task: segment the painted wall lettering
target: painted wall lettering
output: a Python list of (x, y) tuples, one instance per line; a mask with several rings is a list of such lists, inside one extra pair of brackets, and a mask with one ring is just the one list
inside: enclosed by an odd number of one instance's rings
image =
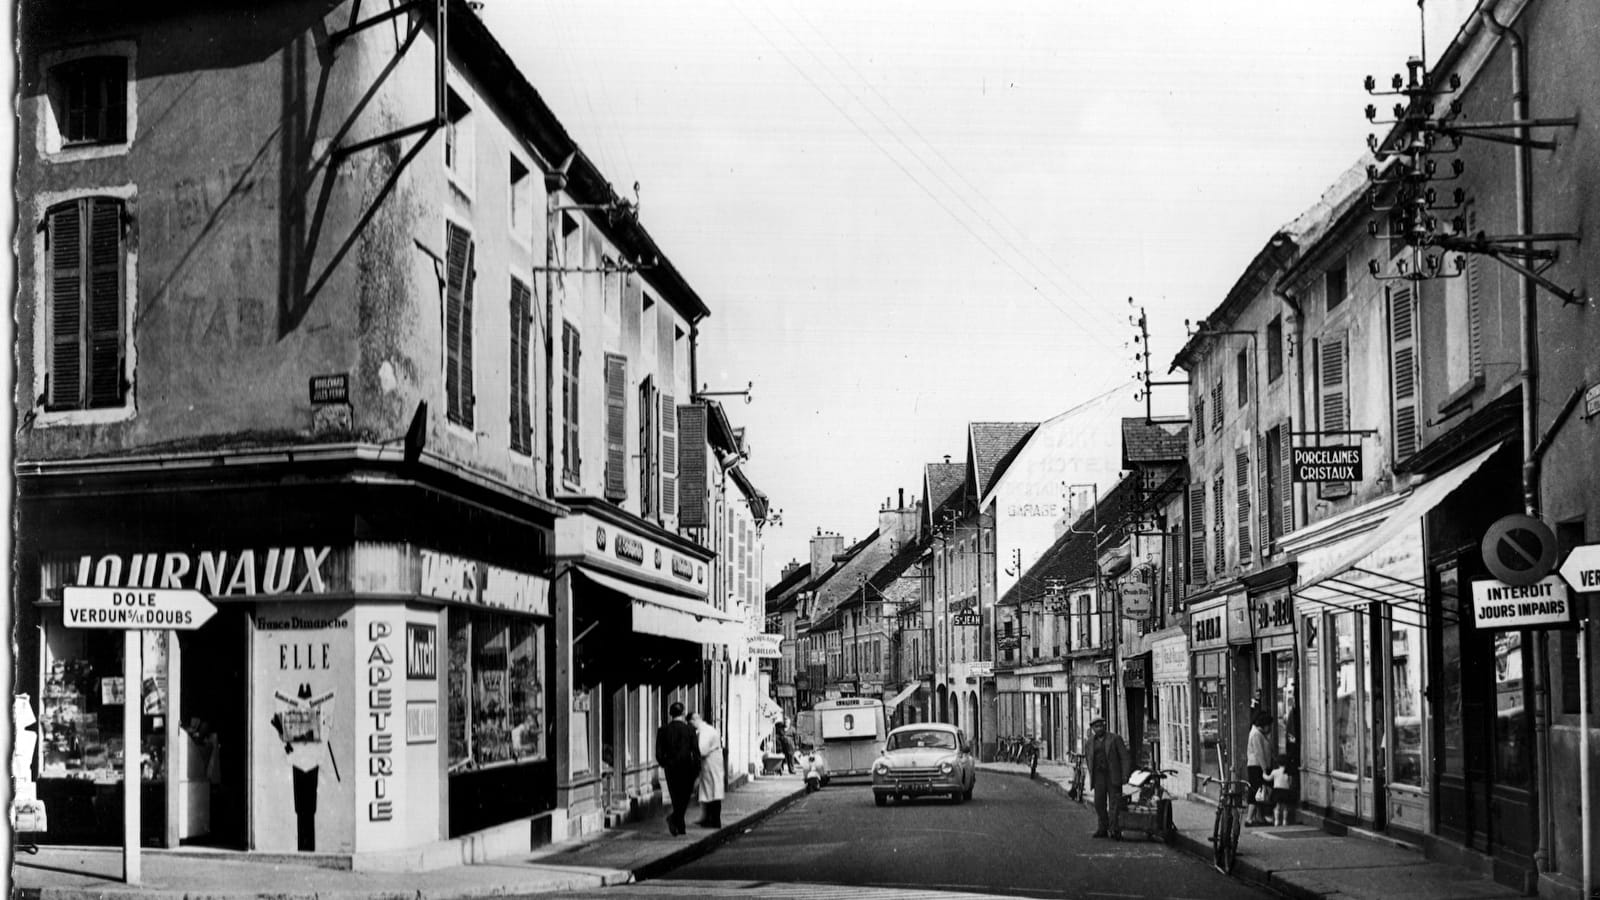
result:
[(327, 593), (330, 589), (326, 570), (332, 547), (277, 547), (256, 549), (80, 556), (75, 584), (84, 586), (192, 589), (211, 596)]
[(369, 751), (368, 776), (371, 780), (373, 798), (368, 805), (368, 821), (391, 821), (394, 817), (394, 802), (389, 796), (389, 778), (393, 776), (394, 730), (393, 720), (394, 692), (392, 687), (394, 658), (386, 643), (394, 631), (388, 622), (376, 621), (368, 624), (367, 676), (369, 731), (367, 738)]

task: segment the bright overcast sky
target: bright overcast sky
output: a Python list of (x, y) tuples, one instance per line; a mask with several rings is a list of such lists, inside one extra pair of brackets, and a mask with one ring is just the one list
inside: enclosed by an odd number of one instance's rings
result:
[[(1149, 311), (1156, 376), (1162, 377), (1184, 337), (1184, 319), (1206, 316), (1273, 232), (1309, 206), (1365, 150), (1364, 75), (1386, 82), (1421, 46), (1415, 0), (1143, 0), (1013, 3), (742, 0), (716, 3), (487, 1), (485, 20), (570, 131), (622, 193), (641, 183), (642, 221), (712, 309), (700, 345), (700, 378), (713, 391), (754, 387), (752, 402), (724, 398), (754, 450), (746, 470), (783, 513), (783, 526), (766, 530), (768, 583), (820, 527), (859, 539), (876, 527), (876, 509), (900, 486), (916, 494), (924, 462), (962, 455), (968, 421), (1044, 420), (1108, 389), (1134, 394), (1129, 296)], [(1430, 57), (1456, 33), (1454, 21), (1428, 34)], [(1181, 394), (1168, 387), (1169, 410), (1182, 408)], [(1456, 18), (1434, 4), (1428, 18)]]

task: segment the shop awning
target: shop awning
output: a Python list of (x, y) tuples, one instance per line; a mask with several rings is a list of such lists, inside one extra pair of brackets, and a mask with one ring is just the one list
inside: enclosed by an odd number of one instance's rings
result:
[(1306, 558), (1302, 555), (1298, 580), (1293, 589), (1297, 594), (1331, 579), (1339, 577), (1373, 553), (1395, 539), (1406, 529), (1417, 525), (1419, 520), (1479, 470), (1503, 444), (1496, 444), (1469, 460), (1415, 487), (1409, 496), (1375, 528), (1356, 539), (1348, 541), (1339, 552), (1322, 559), (1312, 559), (1308, 568)]
[(743, 639), (743, 632), (735, 618), (712, 607), (704, 601), (655, 589), (586, 568), (579, 568), (582, 577), (605, 589), (613, 591), (631, 599), (632, 629), (637, 632), (691, 642), (730, 645)]
[(911, 696), (921, 687), (920, 683), (914, 683), (885, 703), (886, 710), (892, 710)]

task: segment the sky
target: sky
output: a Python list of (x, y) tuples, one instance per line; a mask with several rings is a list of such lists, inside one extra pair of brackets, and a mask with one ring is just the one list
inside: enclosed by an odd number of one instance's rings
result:
[[(1366, 74), (1385, 84), (1423, 44), (1415, 0), (1151, 0), (966, 3), (853, 0), (703, 2), (487, 0), (485, 21), (580, 145), (622, 194), (638, 181), (642, 223), (713, 311), (701, 330), (699, 365), (703, 390), (751, 392), (721, 398), (753, 450), (745, 470), (783, 516), (764, 531), (768, 585), (789, 559), (807, 559), (809, 537), (821, 529), (859, 540), (876, 528), (878, 508), (900, 488), (919, 496), (923, 464), (963, 456), (969, 421), (1042, 421), (1107, 391), (1122, 391), (1137, 411), (1135, 305), (1148, 315), (1152, 377), (1161, 381), (1186, 337), (1185, 322), (1213, 311), (1254, 254), (1364, 153)], [(1454, 35), (1461, 13), (1439, 0), (1428, 8), (1430, 58)], [(1155, 412), (1182, 412), (1183, 388), (1157, 387)]]

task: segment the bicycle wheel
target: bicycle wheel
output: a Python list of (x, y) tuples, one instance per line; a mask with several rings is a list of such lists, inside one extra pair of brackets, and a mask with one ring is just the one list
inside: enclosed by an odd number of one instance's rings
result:
[(1230, 806), (1224, 831), (1223, 851), (1219, 862), (1221, 870), (1225, 874), (1231, 875), (1237, 858), (1237, 846), (1241, 825), (1238, 811)]
[(1225, 853), (1227, 808), (1224, 802), (1216, 810), (1211, 841), (1213, 845), (1213, 866), (1226, 874), (1223, 863)]

